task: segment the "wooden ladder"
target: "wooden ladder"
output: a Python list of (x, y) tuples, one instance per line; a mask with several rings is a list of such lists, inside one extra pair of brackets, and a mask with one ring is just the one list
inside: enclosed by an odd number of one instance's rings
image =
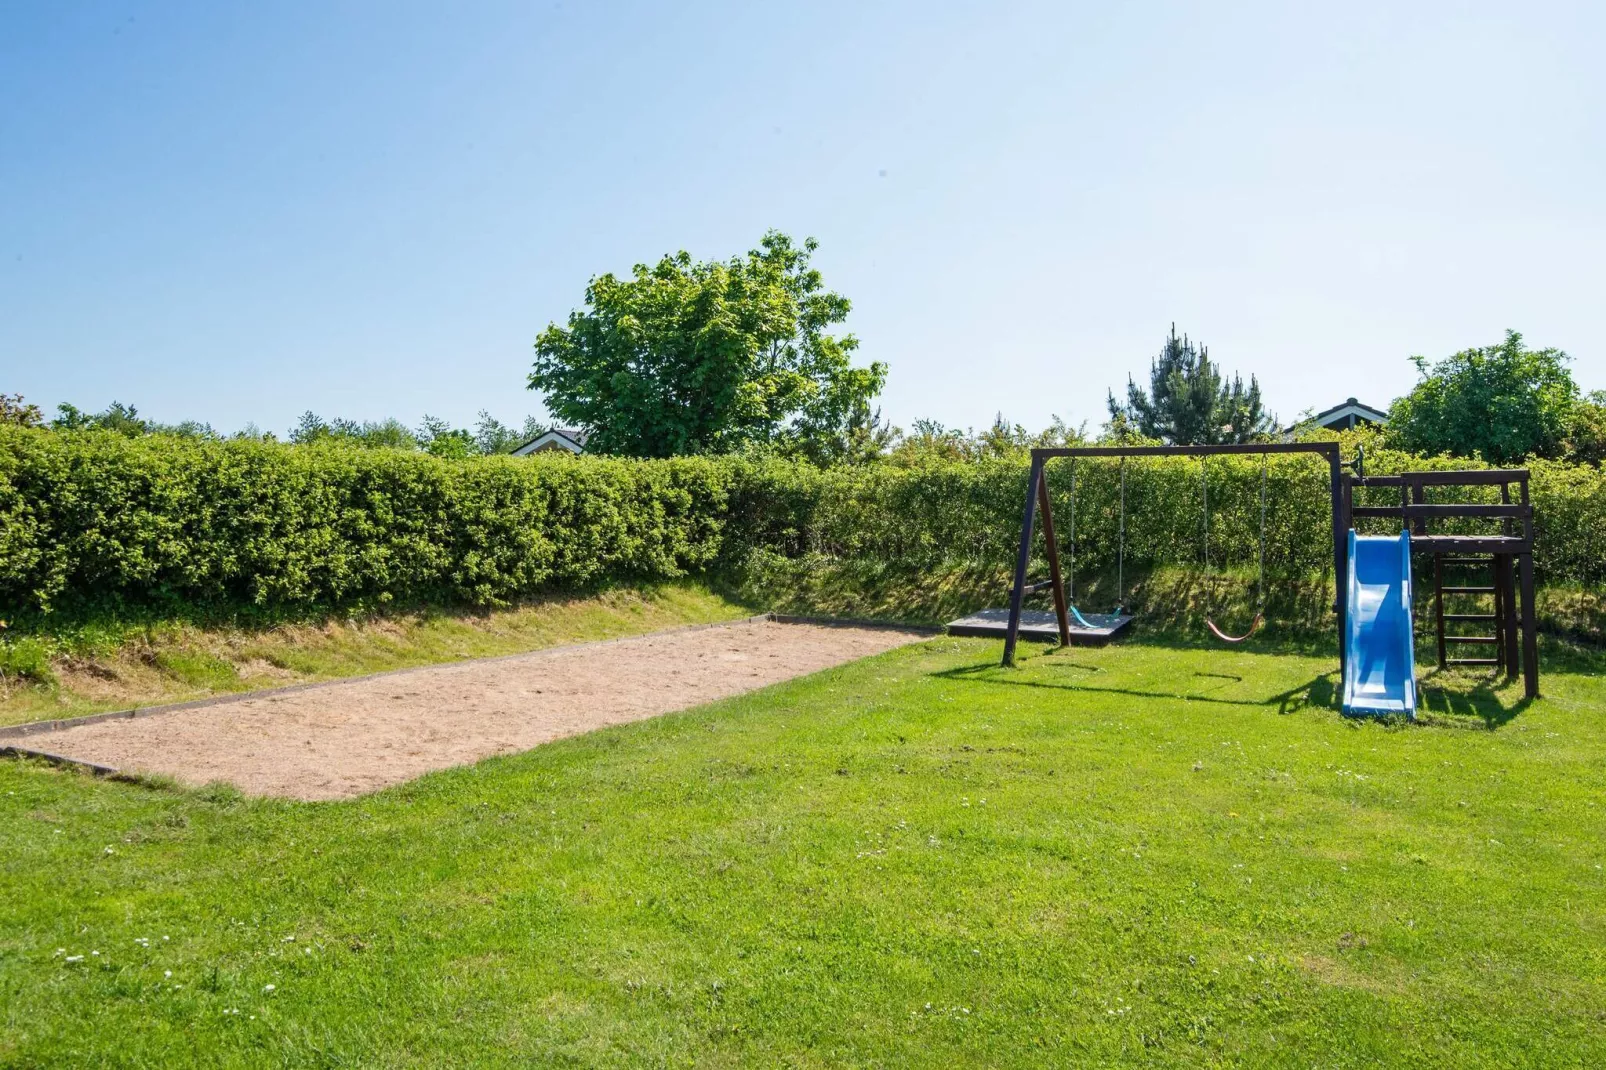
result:
[[(1435, 597), (1434, 601), (1438, 664), (1441, 669), (1451, 666), (1491, 666), (1504, 669), (1506, 654), (1506, 610), (1503, 586), (1500, 581), (1499, 562), (1495, 556), (1452, 556), (1434, 554)], [(1446, 595), (1492, 596), (1493, 601), (1492, 612), (1458, 613), (1445, 613), (1444, 600)], [(1466, 569), (1480, 566), (1489, 569), (1488, 585), (1463, 583), (1446, 585), (1444, 578), (1446, 568)], [(1447, 657), (1447, 644), (1494, 646), (1494, 657)], [(1448, 623), (1493, 623), (1494, 635), (1451, 634), (1445, 629)]]

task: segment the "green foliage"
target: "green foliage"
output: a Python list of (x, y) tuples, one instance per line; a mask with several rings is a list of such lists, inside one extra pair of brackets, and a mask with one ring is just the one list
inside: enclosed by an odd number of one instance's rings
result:
[(277, 607), (365, 603), (386, 598), (497, 605), (523, 593), (613, 579), (664, 579), (707, 567), (719, 550), (728, 468), (710, 460), (634, 462), (596, 458), (484, 458), (462, 461), (329, 442), (305, 447), (242, 440), (219, 442), (87, 432), (68, 434), (0, 427), (0, 603), (36, 613), (52, 608), (154, 604)]
[(69, 403), (62, 403), (57, 406), (58, 414), (50, 426), (60, 430), (108, 430), (131, 436), (143, 435), (149, 432), (150, 424), (138, 416), (137, 408), (114, 401), (106, 410), (98, 414), (86, 413)]
[(51, 645), (37, 637), (24, 636), (10, 639), (0, 639), (0, 683), (10, 680), (25, 679), (40, 683), (50, 683), (55, 678), (51, 668)]
[[(907, 467), (891, 464), (824, 470), (779, 463), (738, 468), (730, 497), (727, 554), (733, 561), (756, 548), (794, 558), (811, 553), (864, 568), (883, 567), (934, 576), (955, 569), (995, 569), (1014, 561), (1028, 466), (1016, 455), (960, 461), (933, 458)], [(1242, 457), (1134, 459), (1127, 462), (1125, 566), (1128, 582), (1154, 568), (1202, 566), (1203, 477), (1208, 479), (1210, 563), (1219, 570), (1242, 570), (1255, 566), (1260, 522), (1260, 458)], [(1606, 469), (1535, 461), (1531, 489), (1536, 512), (1536, 564), (1543, 582), (1606, 586)], [(1274, 582), (1298, 581), (1330, 571), (1332, 552), (1327, 466), (1315, 456), (1271, 456), (1267, 468), (1266, 566)], [(1063, 559), (1069, 568), (1073, 538), (1078, 583), (1109, 577), (1099, 609), (1117, 600), (1113, 579), (1118, 555), (1121, 467), (1117, 460), (1057, 461), (1047, 469)], [(1467, 460), (1417, 457), (1374, 445), (1367, 452), (1371, 473), (1468, 467)], [(1387, 521), (1362, 523), (1381, 532)]]
[[(572, 456), (440, 458), (414, 452), (363, 449), (335, 440), (307, 446), (0, 428), (0, 604), (36, 614), (52, 608), (165, 605), (272, 608), (375, 604), (387, 600), (495, 605), (538, 591), (608, 581), (660, 579), (744, 564), (756, 551), (794, 559), (812, 555), (910, 574), (1005, 567), (1013, 560), (1027, 475), (1022, 442), (1001, 425), (990, 452), (943, 454), (941, 429), (928, 427), (930, 446), (894, 456), (898, 462), (825, 468), (774, 456), (640, 460)], [(1210, 563), (1228, 572), (1254, 564), (1259, 533), (1260, 459), (1133, 459), (1127, 462), (1125, 566), (1129, 580), (1150, 569), (1203, 564), (1202, 477), (1209, 479)], [(1606, 585), (1606, 468), (1537, 461), (1532, 464), (1537, 566), (1544, 582)], [(1269, 461), (1266, 561), (1271, 576), (1300, 581), (1330, 569), (1331, 549), (1327, 469), (1316, 457), (1278, 456)], [(1063, 554), (1084, 586), (1115, 571), (1122, 466), (1084, 460), (1048, 468)], [(1462, 459), (1416, 457), (1380, 446), (1372, 436), (1369, 471), (1466, 466)], [(1106, 582), (1107, 605), (1119, 596)]]
[(1388, 426), (1389, 439), (1400, 449), (1425, 455), (1442, 454), (1480, 458), (1492, 464), (1514, 464), (1530, 457), (1561, 457), (1578, 399), (1578, 389), (1567, 367), (1568, 355), (1556, 349), (1527, 350), (1520, 333), (1509, 330), (1500, 345), (1463, 350), (1430, 366), (1424, 356), (1412, 358), (1423, 378), (1409, 394), (1393, 403)]
[(0, 394), (0, 425), (10, 425), (26, 427), (39, 426), (43, 421), (42, 413), (37, 405), (26, 402), (23, 396), (19, 394)]
[(289, 434), (289, 440), (295, 444), (306, 445), (334, 440), (367, 447), (412, 450), (419, 448), (420, 442), (413, 432), (397, 419), (362, 422), (339, 418), (327, 421), (310, 411), (306, 411)]
[(1031, 433), (1021, 424), (1010, 424), (1000, 412), (991, 427), (982, 432), (947, 427), (938, 421), (916, 420), (907, 434), (895, 428), (884, 452), (885, 459), (891, 464), (902, 467), (915, 467), (931, 463), (970, 461), (1001, 458), (1026, 459), (1031, 448), (1072, 446), (1086, 443), (1084, 428), (1070, 428), (1058, 415), (1052, 417), (1049, 427), (1041, 432)]
[[(336, 442), (367, 447), (412, 451), (421, 450), (433, 456), (458, 459), (472, 456), (506, 453), (544, 430), (544, 426), (532, 416), (526, 419), (522, 433), (502, 424), (489, 413), (481, 410), (474, 431), (453, 428), (448, 421), (426, 414), (416, 432), (394, 418), (381, 421), (358, 421), (338, 418), (327, 421), (311, 411), (304, 413), (289, 435), (290, 441), (299, 445)], [(250, 433), (238, 437), (260, 437)]]
[(474, 435), (464, 429), (452, 429), (447, 421), (425, 414), (417, 435), (418, 441), (426, 453), (440, 458), (461, 459), (475, 455), (479, 450)]
[(516, 430), (503, 424), (485, 410), (480, 410), (473, 435), (475, 451), (483, 455), (506, 454), (526, 442), (543, 434), (548, 428), (534, 417), (527, 417), (521, 430)]
[(1247, 389), (1237, 374), (1228, 383), (1209, 358), (1207, 348), (1192, 343), (1185, 335), (1179, 340), (1173, 327), (1158, 357), (1151, 363), (1150, 390), (1146, 392), (1129, 378), (1126, 404), (1120, 404), (1111, 392), (1108, 399), (1112, 430), (1118, 438), (1130, 433), (1169, 444), (1191, 445), (1253, 442), (1271, 430), (1275, 420), (1263, 410), (1258, 381), (1252, 376)]
[(1565, 444), (1567, 458), (1575, 463), (1599, 465), (1606, 462), (1606, 391), (1597, 391), (1573, 407)]
[(99, 430), (111, 431), (130, 437), (158, 434), (178, 437), (216, 440), (221, 437), (209, 424), (191, 420), (186, 420), (176, 424), (163, 424), (139, 416), (137, 408), (114, 401), (101, 413), (87, 413), (68, 403), (58, 404), (58, 416), (49, 423), (53, 429), (62, 431)]
[(848, 299), (825, 289), (820, 272), (808, 265), (817, 243), (811, 238), (798, 247), (785, 235), (771, 230), (758, 249), (724, 262), (695, 262), (683, 251), (650, 266), (638, 263), (628, 280), (607, 273), (592, 279), (585, 293), (586, 310), (572, 313), (566, 326), (552, 324), (539, 336), (529, 386), (544, 392), (548, 408), (560, 420), (591, 431), (590, 448), (597, 452), (647, 457), (730, 451), (757, 444), (777, 444), (820, 462), (835, 461), (860, 449), (874, 418), (868, 406), (885, 381), (885, 365), (856, 368), (849, 364), (858, 340), (826, 333), (848, 316)]

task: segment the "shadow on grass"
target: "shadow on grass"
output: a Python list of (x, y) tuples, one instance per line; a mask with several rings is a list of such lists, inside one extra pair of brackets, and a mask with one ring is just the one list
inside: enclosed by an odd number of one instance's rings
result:
[(1429, 724), (1442, 717), (1441, 724), (1464, 726), (1469, 719), (1481, 721), (1483, 727), (1492, 731), (1504, 726), (1528, 708), (1533, 700), (1524, 696), (1510, 702), (1497, 693), (1502, 680), (1493, 676), (1471, 682), (1434, 669), (1421, 682), (1418, 689), (1420, 703), (1419, 714), (1424, 712), (1430, 715)]
[[(968, 683), (1092, 694), (1118, 695), (1135, 698), (1180, 701), (1274, 710), (1281, 716), (1307, 709), (1338, 711), (1340, 703), (1337, 672), (1322, 673), (1294, 687), (1264, 698), (1225, 698), (1200, 690), (1161, 691), (1107, 686), (1079, 682), (1021, 679), (991, 660), (936, 672), (932, 676)], [(1469, 687), (1461, 680), (1447, 679), (1435, 685), (1436, 672), (1420, 687), (1421, 705), (1418, 723), (1425, 727), (1466, 727), (1473, 718), (1486, 730), (1496, 730), (1513, 720), (1532, 704), (1526, 697), (1510, 701), (1498, 693), (1493, 679), (1475, 682)], [(1106, 670), (1064, 661), (1051, 661), (1034, 659), (1034, 666), (1093, 675)], [(1243, 678), (1231, 674), (1194, 672), (1195, 679), (1220, 680), (1211, 691)]]
[[(932, 676), (959, 682), (1094, 694), (1120, 695), (1129, 697), (1259, 708), (1276, 707), (1279, 714), (1287, 714), (1306, 707), (1336, 708), (1336, 690), (1333, 684), (1334, 674), (1324, 674), (1296, 687), (1264, 699), (1236, 699), (1219, 697), (1203, 692), (1171, 692), (1012, 678), (1011, 671), (990, 661), (934, 672)], [(1050, 662), (1047, 667), (1100, 674), (1102, 669), (1065, 662)], [(1229, 674), (1194, 673), (1196, 677), (1220, 679), (1224, 682), (1242, 680)]]

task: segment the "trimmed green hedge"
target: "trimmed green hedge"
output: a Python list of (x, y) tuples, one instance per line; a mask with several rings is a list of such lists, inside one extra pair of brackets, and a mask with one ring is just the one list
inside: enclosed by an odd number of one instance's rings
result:
[(720, 551), (727, 468), (705, 458), (655, 462), (496, 457), (451, 462), (426, 455), (334, 445), (297, 447), (249, 442), (212, 443), (159, 436), (128, 438), (109, 432), (61, 433), (9, 430), (0, 435), (0, 603), (28, 610), (131, 604), (309, 606), (396, 599), (458, 601), (489, 606), (541, 588), (578, 585), (602, 579), (660, 579), (707, 569)]
[[(984, 568), (1013, 562), (1027, 478), (1025, 463), (1001, 460), (906, 469), (884, 466), (824, 471), (772, 465), (743, 469), (732, 488), (730, 515), (744, 529), (730, 537), (791, 556), (812, 552), (839, 559), (894, 563), (918, 569), (969, 563)], [(1129, 459), (1126, 464), (1126, 566), (1131, 573), (1168, 565), (1204, 564), (1204, 480), (1208, 480), (1210, 565), (1222, 569), (1254, 566), (1261, 518), (1261, 460), (1252, 456), (1209, 458)], [(1531, 464), (1536, 523), (1536, 567), (1545, 582), (1606, 586), (1606, 469), (1538, 461)], [(1266, 467), (1266, 559), (1268, 574), (1304, 578), (1331, 570), (1329, 470), (1318, 456), (1271, 456)], [(1056, 460), (1048, 470), (1062, 557), (1067, 563), (1073, 537), (1077, 575), (1113, 572), (1119, 551), (1121, 464), (1113, 460)], [(1391, 451), (1371, 451), (1368, 472), (1488, 467), (1460, 459), (1416, 457)], [(1472, 521), (1434, 527), (1440, 532), (1497, 530)], [(1461, 500), (1498, 500), (1494, 490), (1473, 487), (1458, 495)], [(1361, 530), (1387, 531), (1390, 521), (1365, 521)], [(1434, 500), (1455, 501), (1449, 489), (1440, 489)], [(1033, 545), (1040, 558), (1043, 546), (1040, 535)]]
[[(657, 580), (742, 563), (756, 550), (791, 557), (808, 554), (910, 570), (1005, 566), (1013, 558), (1027, 474), (1022, 461), (821, 469), (782, 462), (711, 458), (641, 461), (555, 456), (458, 460), (337, 445), (298, 446), (5, 428), (0, 440), (0, 614), (131, 606), (303, 608), (404, 600), (499, 604), (536, 591), (608, 580)], [(1536, 461), (1537, 565), (1544, 580), (1590, 588), (1606, 585), (1606, 471)], [(1177, 458), (1127, 462), (1127, 569), (1202, 563), (1200, 462)], [(1326, 467), (1315, 457), (1275, 457), (1267, 468), (1267, 566), (1275, 576), (1308, 577), (1331, 567)], [(1260, 461), (1253, 457), (1209, 460), (1210, 560), (1217, 567), (1253, 566), (1260, 515)], [(1075, 466), (1075, 535), (1077, 575), (1108, 573), (1116, 564), (1120, 465), (1082, 461)], [(1050, 470), (1061, 542), (1071, 541), (1072, 465), (1058, 461)], [(1467, 462), (1376, 452), (1370, 470), (1466, 466)]]

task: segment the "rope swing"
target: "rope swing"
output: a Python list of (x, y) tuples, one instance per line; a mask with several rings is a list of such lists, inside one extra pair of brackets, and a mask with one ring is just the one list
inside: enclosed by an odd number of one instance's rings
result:
[[(1081, 627), (1095, 631), (1099, 626), (1089, 622), (1076, 605), (1075, 591), (1076, 513), (1076, 481), (1077, 461), (1073, 458), (1071, 464), (1069, 518), (1069, 546), (1067, 580), (1067, 611)], [(1121, 599), (1124, 589), (1125, 475), (1126, 458), (1122, 457), (1120, 464), (1120, 503), (1118, 527), (1118, 581), (1117, 602), (1111, 613), (1119, 617), (1125, 610)]]
[[(1256, 614), (1248, 630), (1241, 635), (1234, 636), (1223, 631), (1214, 621), (1207, 617), (1205, 623), (1212, 634), (1219, 640), (1229, 643), (1240, 643), (1252, 636), (1264, 624), (1265, 587), (1264, 580), (1268, 455), (1262, 453), (1262, 477), (1260, 491), (1260, 523), (1259, 527)], [(1203, 540), (1205, 569), (1209, 570), (1209, 519), (1207, 474), (1205, 459), (1201, 456), (1201, 483), (1203, 491)]]

